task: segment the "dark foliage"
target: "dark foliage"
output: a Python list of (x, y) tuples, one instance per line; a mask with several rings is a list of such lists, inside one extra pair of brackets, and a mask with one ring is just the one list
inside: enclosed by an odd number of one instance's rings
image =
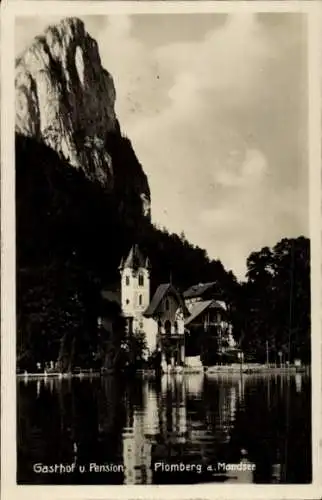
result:
[(242, 347), (248, 355), (262, 362), (266, 361), (267, 356), (270, 363), (278, 363), (283, 360), (292, 362), (297, 357), (308, 363), (311, 359), (310, 332), (310, 241), (303, 237), (293, 239), (283, 239), (271, 249), (267, 247), (250, 255), (247, 261), (247, 281), (240, 286), (235, 301), (234, 320), (235, 334), (239, 339)]

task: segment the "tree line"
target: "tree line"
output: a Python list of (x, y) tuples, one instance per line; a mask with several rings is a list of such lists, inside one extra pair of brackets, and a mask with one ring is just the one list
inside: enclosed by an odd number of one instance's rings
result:
[(311, 357), (311, 318), (310, 311), (311, 307), (310, 290), (310, 240), (302, 236), (297, 238), (284, 238), (276, 244), (273, 248), (265, 247), (258, 251), (251, 253), (247, 260), (247, 274), (245, 282), (241, 283), (234, 301), (233, 321), (235, 334), (243, 350), (255, 359), (262, 361), (268, 360), (270, 363), (292, 361), (297, 358), (309, 364)]

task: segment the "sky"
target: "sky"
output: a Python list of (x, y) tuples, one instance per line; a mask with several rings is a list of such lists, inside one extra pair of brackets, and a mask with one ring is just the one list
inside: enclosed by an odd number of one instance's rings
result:
[[(116, 111), (123, 131), (131, 140), (136, 153), (148, 177), (151, 191), (153, 222), (174, 232), (184, 232), (189, 241), (206, 249), (210, 258), (218, 258), (241, 279), (245, 276), (247, 255), (266, 246), (273, 246), (283, 237), (308, 236), (308, 168), (306, 20), (305, 14), (268, 13), (264, 14), (242, 13), (222, 14), (169, 14), (119, 15), (82, 17), (88, 32), (98, 41), (103, 66), (112, 74), (116, 88)], [(16, 51), (20, 52), (47, 25), (60, 18), (18, 18), (16, 25)]]

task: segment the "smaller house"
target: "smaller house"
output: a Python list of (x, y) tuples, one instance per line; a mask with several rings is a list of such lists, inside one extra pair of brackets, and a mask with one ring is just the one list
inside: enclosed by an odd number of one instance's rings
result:
[(208, 331), (214, 327), (216, 327), (217, 331), (225, 331), (229, 329), (228, 315), (227, 310), (225, 303), (214, 300), (208, 300), (202, 301), (202, 300), (195, 303), (190, 309), (190, 316), (186, 319), (185, 324), (186, 327), (197, 326), (202, 327), (204, 331)]
[(208, 358), (214, 358), (222, 353), (226, 350), (235, 346), (235, 342), (232, 335), (232, 326), (229, 320), (229, 313), (227, 305), (218, 289), (217, 283), (213, 282), (208, 283), (201, 283), (193, 286), (184, 292), (184, 297), (186, 306), (189, 310), (189, 315), (185, 321), (185, 327), (189, 333), (186, 337), (186, 352), (188, 356), (199, 356), (206, 349)]
[(185, 327), (190, 330), (194, 329), (198, 330), (202, 330), (202, 332), (212, 332), (216, 333), (219, 346), (224, 345), (227, 340), (227, 334), (229, 333), (230, 327), (228, 320), (226, 308), (220, 303), (215, 300), (208, 300), (206, 301), (202, 301), (196, 302), (194, 306), (191, 308), (189, 317), (185, 320)]
[(225, 307), (227, 306), (223, 300), (222, 293), (218, 288), (218, 284), (215, 282), (210, 282), (206, 283), (200, 283), (192, 286), (183, 293), (183, 295), (187, 308), (191, 311), (192, 308), (197, 302), (202, 301), (216, 299), (218, 303), (220, 303)]
[(210, 282), (208, 283), (200, 283), (191, 287), (183, 293), (185, 304), (189, 311), (189, 317), (186, 319), (185, 326), (190, 327), (202, 326), (203, 330), (206, 331), (215, 327), (217, 331), (223, 332), (231, 329), (231, 325), (229, 323), (229, 316), (227, 304), (225, 300), (223, 300), (222, 293), (218, 290), (218, 286), (216, 282)]
[(162, 355), (162, 363), (167, 365), (176, 366), (183, 365), (185, 358), (185, 320), (189, 315), (189, 311), (186, 306), (183, 297), (171, 283), (159, 285), (155, 292), (149, 305), (144, 313), (144, 317), (150, 320), (149, 327), (148, 338), (154, 339), (154, 347), (160, 350)]

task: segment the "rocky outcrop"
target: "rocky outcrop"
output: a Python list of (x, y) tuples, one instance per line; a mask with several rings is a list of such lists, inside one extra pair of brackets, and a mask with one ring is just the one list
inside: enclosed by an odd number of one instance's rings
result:
[[(123, 141), (114, 109), (116, 94), (112, 76), (102, 67), (97, 42), (87, 33), (83, 22), (76, 18), (68, 18), (53, 26), (48, 27), (43, 35), (37, 37), (33, 42), (16, 61), (16, 132), (44, 143), (56, 152), (73, 167), (83, 170), (88, 179), (99, 182), (107, 191), (113, 191), (118, 173), (115, 166), (116, 162), (108, 146), (111, 135), (114, 146), (118, 141), (118, 150), (131, 147), (128, 141)], [(137, 197), (141, 200), (142, 212), (148, 216), (150, 209), (150, 194), (147, 179), (135, 156), (136, 164), (134, 169), (130, 164), (123, 167), (122, 178), (127, 167), (127, 181), (133, 177), (133, 189)]]
[(17, 307), (18, 313), (17, 358), (20, 369), (34, 370), (38, 360), (56, 360), (63, 371), (73, 366), (89, 366), (88, 363), (101, 363), (106, 368), (115, 368), (117, 345), (111, 350), (103, 338), (97, 336), (97, 317), (99, 313), (99, 293), (102, 286), (119, 279), (118, 266), (124, 251), (138, 240), (144, 228), (150, 227), (150, 193), (147, 178), (128, 138), (123, 136), (114, 109), (116, 95), (112, 76), (102, 67), (97, 44), (86, 31), (83, 22), (72, 17), (50, 27), (29, 46), (16, 61), (16, 231), (17, 253)]

